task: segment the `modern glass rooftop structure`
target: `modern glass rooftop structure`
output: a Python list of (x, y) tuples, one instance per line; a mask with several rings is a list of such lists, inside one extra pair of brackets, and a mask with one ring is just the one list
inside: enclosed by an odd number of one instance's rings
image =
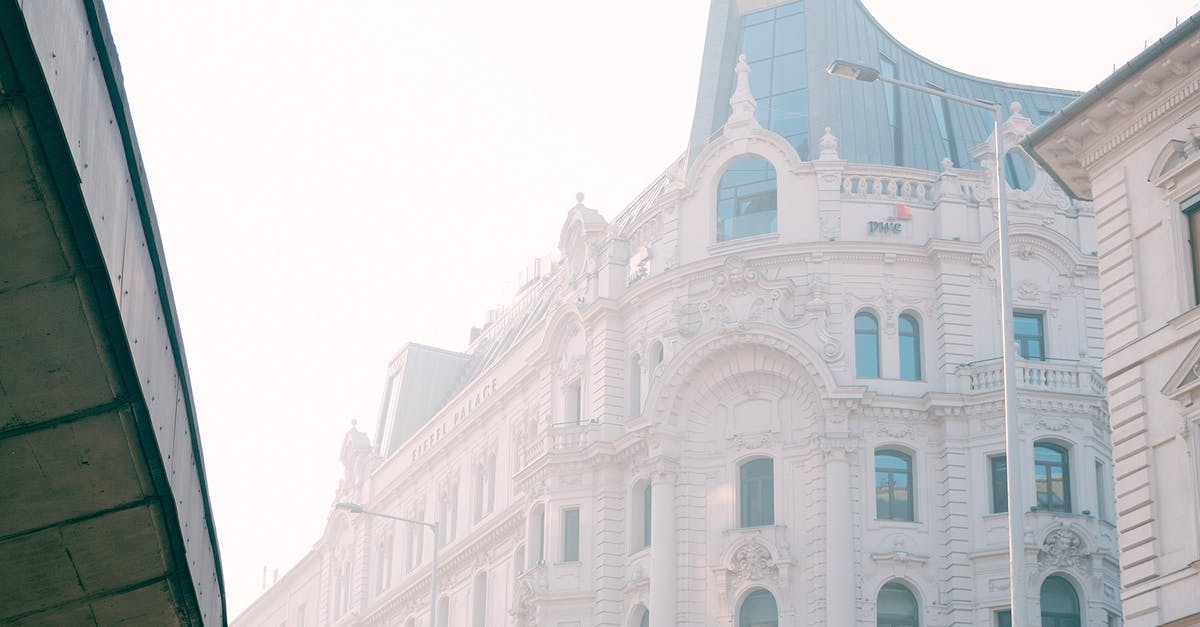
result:
[[(1020, 101), (1022, 114), (1039, 124), (1078, 96), (1078, 92), (1005, 83), (971, 76), (942, 66), (924, 58), (892, 37), (870, 14), (859, 0), (824, 0), (766, 1), (711, 0), (699, 91), (690, 141), (689, 158), (694, 158), (729, 116), (729, 98), (736, 80), (734, 69), (739, 54), (745, 54), (751, 68), (751, 88), (758, 105), (756, 112), (760, 124), (787, 138), (803, 160), (815, 158), (814, 145), (828, 126), (840, 140), (841, 157), (852, 162), (901, 166), (937, 171), (946, 157), (957, 167), (974, 168), (967, 150), (985, 141), (992, 129), (989, 112), (956, 104), (934, 96), (900, 90), (891, 85), (850, 82), (826, 75), (825, 68), (833, 59), (845, 59), (878, 68), (882, 75), (964, 96), (1008, 104)], [(1013, 176), (1028, 176), (1022, 167)], [(1022, 187), (1023, 181), (1013, 180), (1014, 187)]]

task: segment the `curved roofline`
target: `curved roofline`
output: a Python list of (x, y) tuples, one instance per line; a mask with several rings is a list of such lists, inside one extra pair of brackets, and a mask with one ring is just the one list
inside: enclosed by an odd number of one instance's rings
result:
[(875, 17), (861, 0), (852, 0), (864, 13), (869, 20), (886, 36), (899, 47), (922, 61), (946, 72), (967, 79), (1015, 89), (1057, 93), (1063, 95), (1079, 96), (1084, 92), (1080, 91), (1002, 81), (979, 76), (950, 68), (931, 59), (917, 52), (902, 42), (899, 38), (894, 35)]

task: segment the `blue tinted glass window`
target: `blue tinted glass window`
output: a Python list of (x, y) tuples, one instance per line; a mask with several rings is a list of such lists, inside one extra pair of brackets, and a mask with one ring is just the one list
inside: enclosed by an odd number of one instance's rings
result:
[(743, 25), (746, 26), (768, 22), (772, 20), (774, 16), (774, 11), (769, 9), (746, 14), (743, 18)]
[(805, 48), (804, 25), (804, 17), (802, 13), (780, 18), (775, 23), (774, 55), (781, 55), (801, 50)]
[(1071, 512), (1068, 458), (1066, 450), (1056, 445), (1044, 443), (1039, 443), (1034, 446), (1035, 485), (1038, 507), (1043, 510), (1067, 512)]
[(775, 57), (774, 61), (773, 76), (771, 88), (773, 94), (787, 92), (800, 89), (806, 86), (805, 62), (805, 52), (797, 52), (791, 54)]
[(743, 603), (738, 615), (738, 627), (778, 627), (778, 610), (776, 601), (772, 594), (765, 590), (759, 589), (749, 595)]
[(1040, 591), (1042, 627), (1080, 627), (1081, 619), (1078, 596), (1073, 586), (1065, 579), (1059, 576), (1050, 576), (1043, 583)]
[[(807, 82), (803, 4), (799, 1), (771, 9), (755, 12), (742, 17), (741, 48), (751, 66), (750, 83), (751, 91), (757, 102), (756, 118), (762, 126), (784, 137), (804, 160), (810, 158), (807, 95)], [(778, 98), (786, 98), (786, 102), (779, 102)]]
[(878, 322), (872, 314), (865, 312), (861, 312), (855, 316), (855, 342), (856, 374), (857, 378), (879, 378), (879, 335)]
[(998, 455), (989, 458), (990, 466), (992, 493), (992, 513), (1004, 513), (1008, 511), (1007, 487), (1007, 473), (1006, 456), (1002, 455)]
[(956, 154), (953, 148), (954, 139), (953, 134), (947, 101), (942, 97), (930, 94), (931, 106), (941, 137), (942, 142), (943, 158), (950, 158), (952, 162), (957, 168), (958, 162)]
[(1017, 345), (1019, 355), (1025, 359), (1038, 360), (1045, 360), (1043, 325), (1043, 316), (1039, 313), (1013, 312), (1014, 339)]
[(912, 380), (919, 380), (922, 375), (919, 327), (915, 319), (911, 315), (905, 314), (899, 317), (899, 340), (900, 374), (901, 379)]
[(772, 57), (773, 47), (773, 23), (767, 22), (760, 24), (745, 27), (743, 31), (742, 52), (747, 56), (747, 61), (752, 62)]
[(724, 241), (750, 236), (777, 232), (777, 218), (776, 176), (774, 167), (767, 160), (757, 157), (748, 157), (733, 162), (723, 175), (718, 186), (717, 227), (716, 241)]
[(774, 524), (773, 507), (773, 460), (766, 458), (748, 461), (740, 467), (739, 477), (740, 487), (740, 527), (749, 527)]
[(779, 6), (774, 10), (777, 16), (782, 17), (803, 12), (803, 3), (798, 1)]
[[(770, 129), (785, 137), (791, 137), (798, 134), (807, 134), (808, 128), (808, 102), (805, 91), (800, 90), (779, 95), (772, 98), (770, 105), (771, 114)], [(802, 152), (801, 157), (806, 156)]]
[(750, 63), (750, 70), (749, 81), (752, 94), (759, 103), (759, 110), (763, 109), (762, 102), (770, 96), (772, 92), (771, 87), (773, 60), (769, 58), (759, 61)]
[(907, 587), (900, 583), (892, 582), (887, 584), (880, 590), (877, 601), (877, 627), (915, 627), (919, 626), (918, 607), (915, 597)]
[(574, 562), (579, 561), (579, 547), (580, 521), (578, 509), (568, 509), (563, 511), (563, 562)]
[(910, 521), (914, 520), (912, 473), (911, 458), (906, 454), (895, 451), (877, 451), (875, 455), (875, 468), (877, 511), (877, 519)]

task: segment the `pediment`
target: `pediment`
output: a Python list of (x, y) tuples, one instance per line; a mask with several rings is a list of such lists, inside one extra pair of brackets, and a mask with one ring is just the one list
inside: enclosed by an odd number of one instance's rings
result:
[(1185, 401), (1184, 397), (1200, 387), (1200, 342), (1197, 342), (1182, 361), (1163, 388), (1161, 393), (1174, 400)]

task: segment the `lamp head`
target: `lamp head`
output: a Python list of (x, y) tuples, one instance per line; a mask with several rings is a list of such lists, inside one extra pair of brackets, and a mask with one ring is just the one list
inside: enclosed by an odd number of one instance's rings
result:
[(336, 509), (340, 509), (348, 511), (352, 513), (361, 513), (365, 510), (362, 506), (356, 503), (348, 502), (338, 502), (335, 506)]
[(866, 82), (874, 82), (879, 78), (880, 74), (879, 70), (868, 66), (843, 60), (834, 60), (826, 69), (827, 73), (831, 75)]

